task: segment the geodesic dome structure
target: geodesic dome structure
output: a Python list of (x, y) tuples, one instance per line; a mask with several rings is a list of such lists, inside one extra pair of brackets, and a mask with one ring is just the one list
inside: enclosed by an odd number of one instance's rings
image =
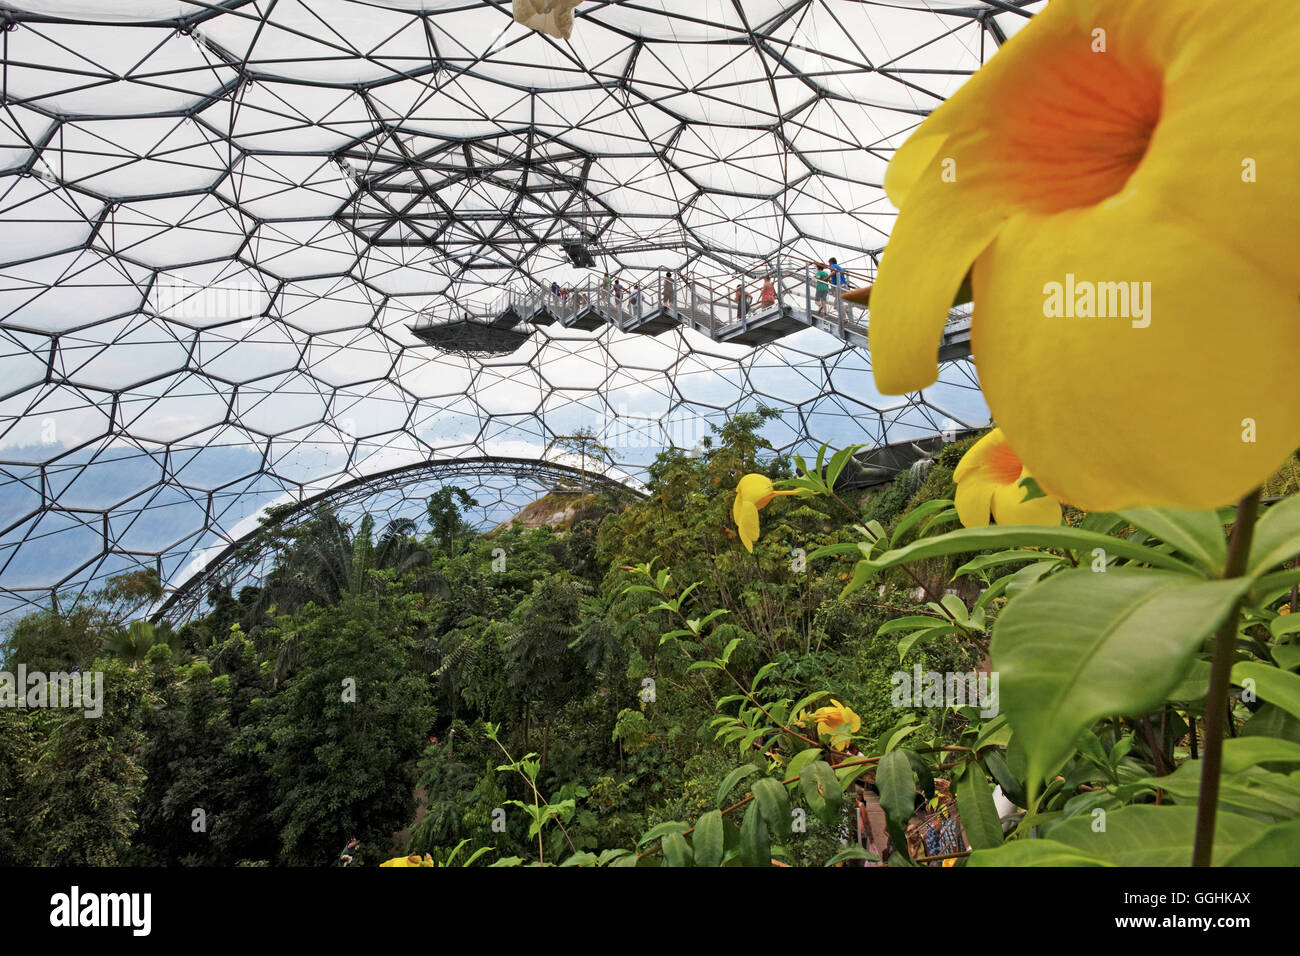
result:
[[(612, 451), (600, 474), (631, 485), (661, 447), (693, 445), (725, 416), (766, 404), (783, 410), (767, 429), (774, 447), (891, 442), (988, 421), (969, 360), (947, 361), (935, 387), (903, 399), (875, 393), (866, 349), (813, 323), (755, 347), (689, 323), (644, 335), (609, 322), (520, 325), (508, 351), (469, 347), (452, 329), (434, 346), (411, 330), (440, 320), (493, 322), (500, 296), (589, 283), (594, 275), (658, 288), (665, 270), (728, 295), (736, 277), (837, 256), (858, 282), (869, 281), (895, 215), (880, 186), (886, 162), (908, 133), (1043, 3), (1024, 0), (689, 0), (581, 3), (568, 41), (526, 29), (502, 0), (29, 0), (0, 5), (0, 611), (20, 609), (131, 568), (154, 567), (171, 589), (253, 528), (267, 505), (306, 501), (346, 485), (356, 506), (409, 512), (422, 484), (393, 495), (393, 474), (437, 480), (428, 463), (504, 458), (559, 462), (556, 439), (590, 427)], [(484, 495), (480, 521), (499, 521), (539, 490), (522, 479)], [(355, 492), (379, 474), (392, 504)]]

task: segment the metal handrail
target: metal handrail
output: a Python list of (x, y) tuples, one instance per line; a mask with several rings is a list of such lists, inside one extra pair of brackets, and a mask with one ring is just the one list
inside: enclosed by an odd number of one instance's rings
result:
[[(835, 283), (833, 274), (824, 280), (828, 287), (824, 303), (817, 302), (817, 265), (779, 257), (764, 263), (762, 268), (737, 277), (735, 284), (693, 279), (679, 271), (660, 267), (642, 281), (625, 284), (614, 278), (607, 288), (603, 277), (593, 276), (556, 294), (549, 287), (537, 286), (529, 290), (507, 289), (496, 299), (491, 314), (499, 317), (512, 310), (525, 322), (542, 308), (566, 325), (589, 307), (622, 331), (636, 326), (639, 322), (662, 311), (675, 317), (681, 324), (717, 339), (718, 334), (767, 316), (774, 310), (803, 313), (810, 324), (847, 341), (850, 334), (865, 338), (868, 333), (868, 315), (854, 310), (841, 297), (847, 286)], [(952, 309), (944, 328), (952, 332), (969, 325), (970, 312)], [(414, 328), (423, 328), (449, 320), (420, 316)], [(769, 281), (772, 285), (771, 302), (763, 302), (763, 290)]]

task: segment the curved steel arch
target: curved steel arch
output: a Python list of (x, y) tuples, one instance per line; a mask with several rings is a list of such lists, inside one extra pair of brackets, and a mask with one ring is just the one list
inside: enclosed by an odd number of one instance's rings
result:
[[(278, 512), (273, 522), (268, 522), (231, 543), (173, 590), (151, 615), (153, 621), (184, 621), (195, 615), (203, 599), (213, 588), (239, 576), (247, 577), (250, 547), (269, 537), (268, 532), (295, 526), (325, 507), (337, 511), (372, 498), (386, 490), (402, 490), (434, 483), (444, 485), (459, 477), (504, 476), (556, 484), (567, 480), (587, 487), (624, 492), (635, 497), (646, 497), (640, 489), (605, 474), (540, 459), (482, 456), (471, 458), (441, 460), (397, 468), (380, 474), (359, 478), (289, 506)], [(257, 565), (268, 556), (264, 550), (250, 561)]]

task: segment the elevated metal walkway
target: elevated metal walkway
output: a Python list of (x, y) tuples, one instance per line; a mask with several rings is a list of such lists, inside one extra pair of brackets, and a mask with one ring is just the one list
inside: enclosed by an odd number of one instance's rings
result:
[[(428, 344), (448, 352), (507, 353), (519, 348), (533, 326), (556, 324), (591, 331), (610, 325), (629, 333), (657, 335), (676, 327), (688, 327), (717, 341), (757, 347), (810, 327), (826, 331), (848, 344), (865, 349), (869, 347), (868, 310), (843, 301), (840, 294), (849, 287), (831, 285), (823, 302), (817, 301), (816, 267), (801, 263), (780, 260), (752, 273), (737, 277), (733, 284), (694, 280), (663, 268), (647, 275), (646, 280), (631, 284), (594, 277), (574, 288), (507, 291), (483, 317), (450, 320), (423, 316), (409, 330)], [(939, 349), (939, 361), (964, 358), (970, 355), (970, 313), (967, 307), (951, 310)]]

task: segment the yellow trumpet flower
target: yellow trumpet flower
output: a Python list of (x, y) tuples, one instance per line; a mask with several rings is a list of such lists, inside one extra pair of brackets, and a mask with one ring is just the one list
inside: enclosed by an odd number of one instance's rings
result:
[[(819, 734), (828, 738), (838, 746), (846, 745), (848, 736), (859, 731), (861, 724), (860, 717), (849, 707), (832, 698), (831, 705), (817, 709), (810, 716), (816, 723)], [(838, 744), (835, 738), (839, 738)]]
[(799, 494), (797, 490), (775, 490), (770, 479), (760, 474), (747, 474), (738, 482), (733, 509), (733, 518), (737, 526), (742, 543), (748, 552), (752, 552), (754, 543), (760, 535), (759, 512), (776, 496)]
[(884, 187), (900, 213), (869, 296), (873, 368), (879, 390), (895, 395), (924, 388), (937, 380), (936, 353), (948, 309), (969, 271), (974, 293), (972, 348), (987, 405), (1043, 491), (1091, 512), (1138, 506), (1209, 508), (1231, 503), (1268, 478), (1300, 442), (1300, 392), (1293, 379), (1300, 334), (1300, 83), (1293, 82), (1300, 16), (1277, 0), (1053, 0), (915, 131), (889, 163)]
[(990, 514), (998, 524), (1017, 525), (1057, 525), (1062, 521), (1059, 502), (1050, 496), (1024, 500), (1027, 490), (1018, 483), (1030, 474), (1006, 440), (1001, 428), (995, 428), (974, 444), (963, 456), (954, 472), (957, 488), (955, 503), (961, 523), (969, 528), (989, 524)]

